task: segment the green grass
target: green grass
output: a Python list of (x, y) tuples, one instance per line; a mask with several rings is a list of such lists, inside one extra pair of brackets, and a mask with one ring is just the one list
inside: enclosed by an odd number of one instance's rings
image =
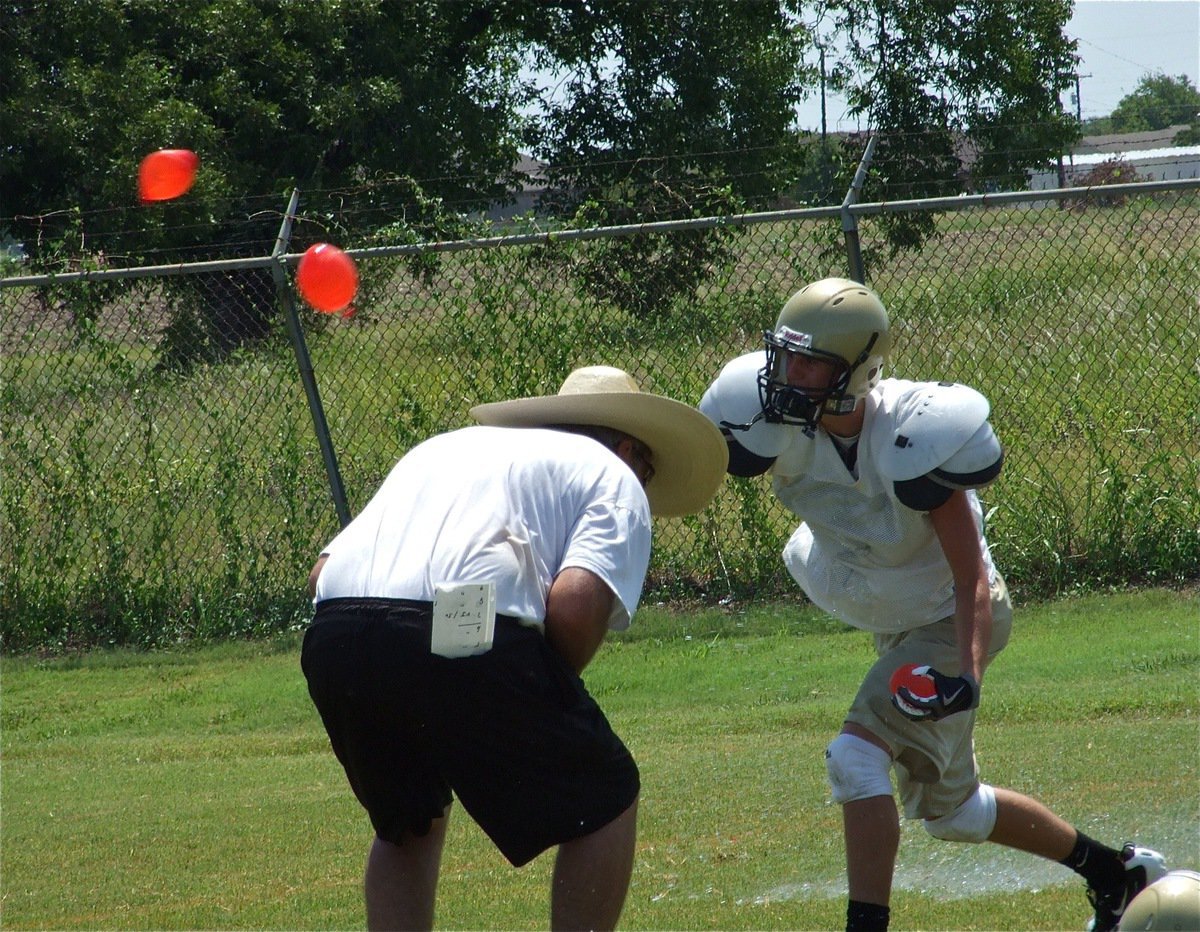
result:
[[(346, 786), (305, 692), (295, 635), (166, 652), (98, 652), (53, 658), (0, 657), (2, 925), (9, 929), (361, 928), (360, 880), (370, 828)], [(870, 657), (869, 639), (795, 603), (678, 613), (647, 605), (630, 631), (610, 638), (587, 674), (586, 681), (637, 758), (644, 775), (635, 874), (621, 925), (633, 929), (839, 929), (845, 912), (840, 817), (826, 790), (822, 754)], [(1037, 795), (1091, 835), (1115, 843), (1134, 837), (1164, 850), (1176, 866), (1200, 867), (1200, 600), (1195, 592), (1150, 591), (1084, 597), (1019, 609), (1012, 642), (988, 675), (977, 743), (984, 779)], [(906, 823), (893, 905), (893, 929), (1079, 929), (1087, 913), (1081, 885), (1066, 869), (992, 848), (940, 844)], [(536, 929), (547, 925), (550, 856), (513, 871), (461, 811), (451, 821), (439, 898), (438, 927)]]

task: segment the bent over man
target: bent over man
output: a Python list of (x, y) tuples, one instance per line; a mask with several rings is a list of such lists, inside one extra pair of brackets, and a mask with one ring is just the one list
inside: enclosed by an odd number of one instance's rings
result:
[[(877, 294), (857, 282), (833, 277), (810, 284), (787, 300), (762, 350), (728, 362), (699, 406), (723, 430), (730, 448), (730, 473), (745, 477), (770, 472), (775, 494), (802, 521), (785, 547), (784, 560), (791, 574), (816, 606), (873, 636), (877, 657), (854, 697), (840, 733), (827, 748), (826, 761), (833, 799), (842, 806), (848, 877), (847, 930), (886, 930), (899, 835), (899, 818), (889, 771), (893, 771), (903, 811), (939, 839), (963, 842), (995, 842), (1060, 862), (1085, 877), (1096, 930), (1113, 930), (1133, 895), (1166, 872), (1161, 854), (1130, 844), (1115, 850), (1082, 834), (1033, 798), (980, 781), (972, 733), (986, 668), (1009, 640), (1012, 612), (1005, 584), (989, 553), (977, 489), (995, 480), (1002, 467), (1002, 449), (988, 421), (989, 402), (966, 385), (882, 378), (892, 343), (888, 315)], [(917, 668), (893, 692), (891, 677), (909, 663)]]
[(608, 630), (627, 628), (638, 606), (651, 549), (651, 515), (681, 515), (704, 508), (727, 470), (727, 448), (718, 430), (692, 406), (644, 392), (623, 370), (594, 365), (572, 371), (557, 395), (480, 405), (470, 410), (479, 425), (432, 437), (400, 459), (366, 507), (324, 550), (309, 576), (316, 611), (302, 648), (302, 669), (337, 758), (375, 830), (364, 879), (367, 925), (373, 929), (427, 929), (433, 925), (436, 888), (452, 798), (456, 798), (514, 866), (557, 846), (551, 900), (551, 927), (605, 929), (617, 923), (631, 878), (639, 787), (638, 768), (580, 678)]

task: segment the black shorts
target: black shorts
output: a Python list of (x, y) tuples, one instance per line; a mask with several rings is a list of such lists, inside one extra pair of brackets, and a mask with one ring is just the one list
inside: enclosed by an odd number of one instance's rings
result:
[(541, 632), (498, 614), (493, 649), (479, 656), (449, 659), (430, 653), (430, 604), (400, 600), (336, 599), (319, 602), (313, 624), (305, 634), (301, 659), (310, 694), (352, 788), (380, 838), (399, 844), (406, 832), (423, 836), (455, 796), (511, 863), (520, 866), (550, 847), (590, 834), (615, 819), (636, 800), (640, 787), (637, 765), (582, 682), (548, 644)]

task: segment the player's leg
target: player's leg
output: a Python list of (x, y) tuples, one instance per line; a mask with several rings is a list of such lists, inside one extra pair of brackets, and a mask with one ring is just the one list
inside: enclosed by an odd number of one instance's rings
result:
[(994, 787), (996, 810), (995, 825), (987, 840), (1002, 845), (1038, 855), (1051, 860), (1060, 861), (1069, 855), (1075, 843), (1076, 829), (1037, 800), (1011, 790)]
[(369, 928), (429, 928), (432, 923), (438, 874), (452, 794), (429, 752), (429, 733), (441, 733), (428, 724), (426, 705), (438, 706), (438, 677), (428, 658), (428, 609), (382, 600), (358, 600), (349, 605), (323, 603), (305, 637), (301, 660), (311, 696), (321, 716), (334, 751), (360, 804), (366, 809), (377, 834), (368, 853), (364, 875), (364, 897)]
[(559, 845), (553, 876), (551, 899), (551, 928), (556, 930), (577, 929), (614, 929), (621, 913), (631, 877), (636, 837), (636, 815), (637, 801), (611, 822), (590, 834)]
[(1096, 913), (1088, 928), (1100, 931), (1115, 928), (1125, 908), (1144, 887), (1166, 874), (1165, 860), (1158, 852), (1129, 843), (1118, 850), (1097, 841), (1080, 832), (1037, 800), (1011, 790), (996, 788), (996, 825), (988, 840), (1057, 861), (1073, 870), (1086, 880), (1088, 897)]
[(848, 803), (843, 806), (843, 821), (847, 864), (848, 894), (850, 900), (885, 905), (889, 903), (893, 875), (899, 842), (899, 817), (894, 799), (891, 795), (873, 797)]
[(848, 886), (847, 929), (887, 929), (892, 878), (899, 844), (899, 818), (889, 774), (891, 756), (884, 741), (861, 725), (848, 721), (826, 751), (826, 761), (833, 799), (842, 806)]
[(843, 814), (849, 899), (884, 905), (889, 903), (893, 872), (899, 844), (899, 817), (888, 773), (890, 753), (882, 740), (858, 724), (846, 723), (840, 736), (827, 752), (828, 762), (836, 799), (842, 797)]
[(367, 928), (373, 930), (414, 930), (431, 929), (433, 925), (437, 885), (449, 814), (448, 807), (445, 816), (433, 821), (429, 832), (422, 837), (407, 832), (398, 845), (375, 836), (368, 855), (364, 882)]

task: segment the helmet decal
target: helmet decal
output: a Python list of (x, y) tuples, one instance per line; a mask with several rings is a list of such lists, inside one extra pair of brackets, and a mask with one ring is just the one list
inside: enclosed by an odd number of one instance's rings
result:
[(811, 334), (798, 332), (786, 326), (781, 326), (776, 331), (774, 335), (782, 347), (790, 351), (797, 351), (812, 348), (813, 338)]

